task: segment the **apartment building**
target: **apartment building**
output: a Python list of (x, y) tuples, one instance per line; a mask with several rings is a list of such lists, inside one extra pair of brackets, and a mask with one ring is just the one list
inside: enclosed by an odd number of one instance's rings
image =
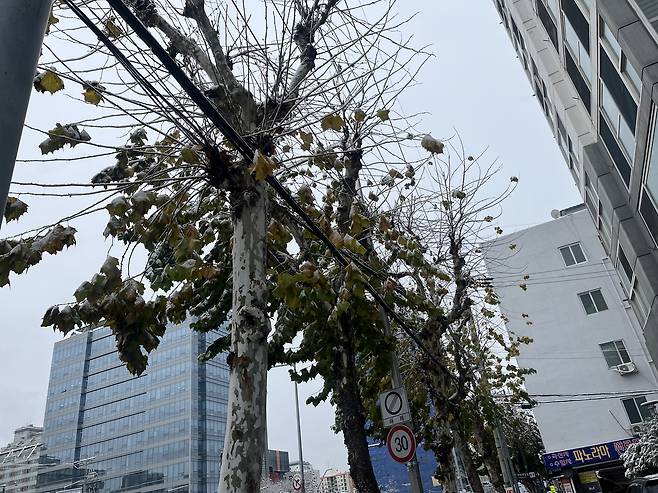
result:
[(658, 356), (658, 252), (658, 85), (658, 3), (654, 0), (493, 0), (547, 120), (597, 229), (602, 243), (621, 279), (624, 289), (624, 300), (631, 305), (643, 328), (647, 345), (654, 359)]

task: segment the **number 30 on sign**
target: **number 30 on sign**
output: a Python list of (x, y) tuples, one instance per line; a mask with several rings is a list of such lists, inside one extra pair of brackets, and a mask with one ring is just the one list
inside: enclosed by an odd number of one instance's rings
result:
[(387, 446), (389, 453), (394, 460), (400, 463), (405, 463), (411, 460), (414, 456), (416, 448), (416, 441), (413, 433), (410, 428), (399, 423), (391, 428), (387, 436)]

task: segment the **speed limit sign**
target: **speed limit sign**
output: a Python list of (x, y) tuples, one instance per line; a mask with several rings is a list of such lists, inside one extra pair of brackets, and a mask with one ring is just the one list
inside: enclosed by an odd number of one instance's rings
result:
[(399, 424), (391, 428), (387, 436), (387, 446), (389, 453), (394, 460), (400, 463), (405, 463), (411, 460), (414, 456), (416, 448), (416, 441), (413, 433), (410, 428), (405, 425)]

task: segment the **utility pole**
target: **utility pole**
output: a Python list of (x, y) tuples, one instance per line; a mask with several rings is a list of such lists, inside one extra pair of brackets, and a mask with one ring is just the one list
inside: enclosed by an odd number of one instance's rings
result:
[(504, 482), (506, 489), (510, 487), (513, 489), (514, 493), (519, 493), (518, 483), (514, 471), (506, 440), (500, 423), (497, 423), (493, 430), (495, 442)]
[[(299, 460), (301, 480), (301, 492), (306, 493), (305, 482), (304, 465), (303, 458), (302, 441), (301, 432), (300, 413), (298, 391), (298, 385), (295, 380), (295, 394), (296, 410), (297, 428), (298, 442)], [(297, 365), (293, 364), (293, 371), (296, 372), (296, 366)]]
[(51, 8), (51, 0), (2, 0), (2, 7), (0, 11), (0, 132), (4, 145), (0, 147), (0, 213), (4, 211), (30, 95), (47, 23)]
[[(410, 489), (411, 493), (423, 493), (422, 479), (421, 478), (419, 464), (415, 454), (411, 461), (407, 463), (407, 467), (410, 483)], [(399, 367), (399, 363), (397, 354), (395, 350), (392, 350), (390, 354), (391, 366), (391, 379), (394, 388), (399, 388), (404, 386)], [(384, 334), (389, 337), (391, 333), (388, 317), (384, 309), (380, 306), (380, 311), (381, 317), (384, 323)]]

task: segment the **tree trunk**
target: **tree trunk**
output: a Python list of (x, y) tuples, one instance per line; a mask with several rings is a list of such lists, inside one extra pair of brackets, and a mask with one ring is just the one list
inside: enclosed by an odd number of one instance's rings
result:
[(475, 493), (484, 493), (484, 489), (472, 457), (472, 453), (468, 446), (468, 445), (461, 435), (459, 429), (454, 431), (455, 447), (460, 453), (467, 477), (472, 490)]
[(497, 457), (497, 452), (491, 432), (487, 430), (481, 420), (477, 416), (474, 420), (475, 431), (474, 435), (478, 445), (480, 455), (488, 473), (492, 486), (497, 493), (504, 493), (504, 483), (500, 467), (500, 463)]
[(227, 360), (230, 368), (227, 421), (224, 447), (221, 462), (219, 493), (254, 493), (260, 490), (262, 456), (265, 448), (267, 367), (267, 337), (270, 327), (266, 311), (267, 292), (266, 285), (266, 260), (267, 198), (265, 184), (252, 182), (240, 192), (234, 192), (231, 197), (234, 216), (233, 257), (233, 298), (231, 338), (231, 351)]
[(356, 489), (360, 493), (381, 493), (375, 477), (368, 449), (367, 435), (365, 429), (366, 422), (365, 411), (360, 395), (357, 378), (354, 350), (351, 343), (352, 337), (344, 331), (349, 329), (349, 323), (345, 324), (339, 322), (338, 327), (341, 342), (335, 358), (335, 365), (337, 377), (336, 389), (334, 399), (338, 412), (340, 427), (344, 436), (344, 442), (348, 451), (348, 463), (350, 467), (350, 473)]

